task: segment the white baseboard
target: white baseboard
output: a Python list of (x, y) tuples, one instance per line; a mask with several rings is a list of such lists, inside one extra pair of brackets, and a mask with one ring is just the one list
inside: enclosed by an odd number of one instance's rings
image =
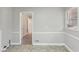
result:
[(22, 45), (19, 43), (11, 43), (11, 45)]
[(64, 45), (70, 52), (74, 52), (72, 50), (68, 45), (64, 44)]
[(50, 33), (56, 34), (65, 33), (63, 31), (61, 32), (34, 32), (32, 33), (43, 34), (49, 34), (47, 33), (51, 34)]

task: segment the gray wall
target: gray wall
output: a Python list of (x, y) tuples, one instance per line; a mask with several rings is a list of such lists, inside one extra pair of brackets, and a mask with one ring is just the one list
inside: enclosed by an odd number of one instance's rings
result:
[(79, 45), (78, 47), (79, 43), (79, 32), (77, 32), (69, 30), (64, 31), (66, 32), (65, 37), (65, 41), (66, 45), (68, 45), (71, 50), (75, 52), (79, 52)]
[(2, 38), (1, 39), (1, 44), (3, 49), (3, 46), (8, 46), (9, 42), (10, 39), (11, 41), (12, 36), (11, 38), (12, 25), (12, 9), (8, 7), (7, 8), (5, 7), (1, 7), (0, 10), (0, 29), (2, 33), (1, 34)]
[[(33, 29), (33, 39), (32, 39), (34, 44), (35, 40), (39, 40), (41, 42), (46, 43), (50, 42), (57, 43), (63, 42), (63, 36), (61, 32), (62, 32), (64, 28), (64, 24), (63, 26), (64, 22), (64, 13), (63, 8), (52, 8), (54, 7), (50, 8), (42, 8), (38, 7), (40, 8), (36, 8), (32, 7), (34, 8), (13, 8), (13, 22), (12, 20), (13, 24), (13, 28), (12, 26), (13, 32), (12, 36), (13, 35), (12, 43), (19, 43), (20, 42), (19, 35), (19, 31), (20, 27), (19, 29), (20, 25), (20, 12), (26, 11), (30, 11), (33, 12), (33, 22), (32, 20), (33, 26), (32, 24), (33, 28), (32, 31)], [(61, 39), (56, 38), (58, 37)], [(60, 31), (60, 34), (57, 34), (59, 33)], [(55, 32), (56, 32), (56, 33), (52, 33)], [(48, 37), (50, 38), (47, 38)]]
[[(77, 31), (75, 30), (69, 30), (65, 25), (65, 34), (66, 32), (65, 37), (65, 41), (64, 41), (66, 45), (68, 45), (72, 51), (77, 51), (75, 52), (79, 51), (79, 45), (78, 47), (79, 43), (79, 31), (78, 29)], [(78, 22), (77, 20), (78, 23), (79, 24), (79, 8), (78, 10)], [(65, 22), (67, 19), (68, 18), (65, 18)], [(67, 9), (64, 11), (67, 12)], [(78, 27), (79, 30), (79, 27), (79, 25), (77, 27)], [(65, 24), (66, 26), (66, 23)]]

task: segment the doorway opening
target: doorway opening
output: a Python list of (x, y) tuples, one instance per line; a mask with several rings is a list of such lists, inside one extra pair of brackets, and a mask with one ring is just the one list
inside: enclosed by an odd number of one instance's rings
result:
[(21, 22), (20, 20), (21, 24), (20, 22), (21, 26), (20, 24), (21, 28), (20, 27), (21, 31), (20, 30), (21, 35), (20, 38), (21, 36), (21, 44), (24, 45), (32, 45), (32, 13), (30, 12), (21, 12), (20, 18), (21, 16)]

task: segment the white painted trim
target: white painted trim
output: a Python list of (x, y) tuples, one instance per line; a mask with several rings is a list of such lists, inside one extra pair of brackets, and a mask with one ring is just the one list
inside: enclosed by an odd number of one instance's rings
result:
[(2, 46), (1, 48), (2, 44), (2, 31), (0, 29), (0, 51), (2, 51)]
[[(32, 11), (22, 11), (22, 13), (33, 13)], [(27, 15), (28, 14), (26, 14), (26, 15)]]
[(65, 34), (75, 39), (79, 40), (79, 37), (73, 35), (69, 33), (65, 32)]
[[(58, 33), (56, 34), (61, 33), (65, 33), (63, 32), (32, 32), (35, 33)], [(19, 34), (21, 32), (13, 32), (11, 33)]]
[(70, 52), (74, 52), (72, 50), (68, 45), (64, 44), (64, 45)]
[(35, 33), (41, 33), (39, 34), (43, 33), (41, 34), (45, 33), (43, 34), (48, 33), (58, 33), (56, 34), (60, 33), (58, 34), (63, 33), (65, 32), (32, 32)]
[(33, 43), (33, 45), (55, 45), (60, 46), (65, 44), (63, 43)]
[(11, 43), (11, 45), (21, 45), (21, 43)]
[(20, 37), (19, 36), (20, 42), (21, 45), (21, 20), (22, 12), (20, 12), (20, 25), (19, 23), (20, 27), (19, 25), (20, 31), (18, 32)]

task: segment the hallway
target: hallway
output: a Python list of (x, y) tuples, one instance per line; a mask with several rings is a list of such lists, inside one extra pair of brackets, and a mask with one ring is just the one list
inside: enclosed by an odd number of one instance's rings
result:
[(32, 44), (32, 33), (27, 33), (22, 39), (22, 45), (31, 44)]

